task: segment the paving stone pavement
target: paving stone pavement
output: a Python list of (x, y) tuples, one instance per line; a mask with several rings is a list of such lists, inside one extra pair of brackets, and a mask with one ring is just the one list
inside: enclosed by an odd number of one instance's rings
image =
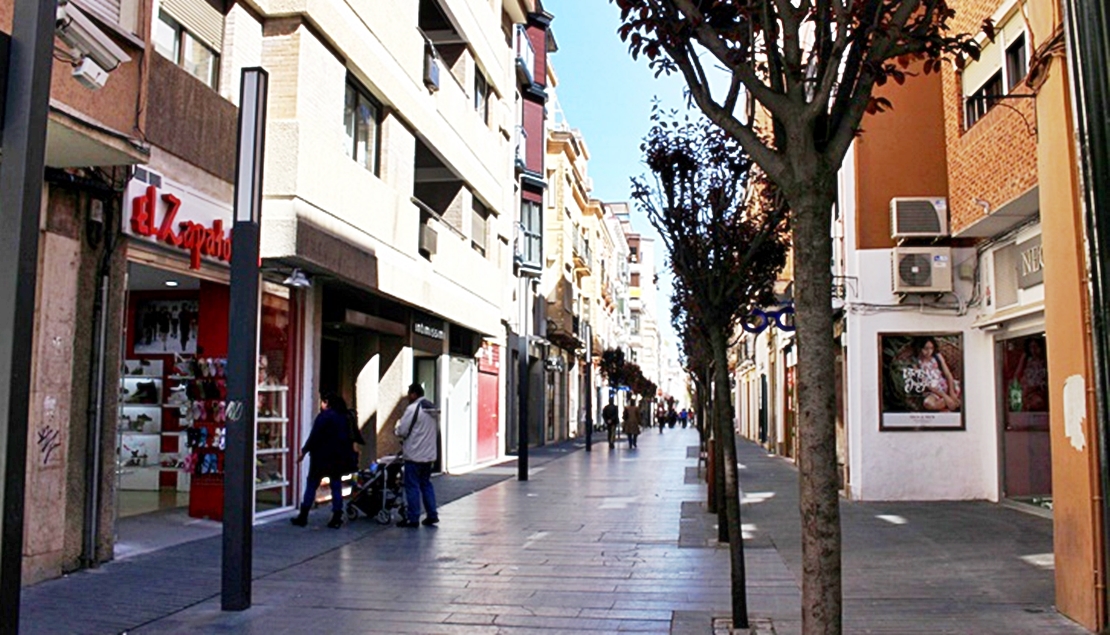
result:
[[(439, 528), (401, 529), (360, 521), (333, 532), (322, 527), (326, 511), (315, 515), (310, 528), (302, 531), (280, 521), (256, 531), (254, 607), (238, 614), (218, 610), (219, 539), (200, 540), (35, 586), (24, 593), (23, 633), (544, 633), (712, 633), (712, 617), (728, 615), (728, 553), (715, 543), (716, 526), (703, 507), (704, 488), (696, 479), (696, 431), (671, 429), (664, 434), (642, 435), (639, 449), (597, 447), (589, 454), (564, 445), (533, 453), (534, 477), (520, 484), (505, 467), (435, 480), (443, 504)], [(1052, 572), (1042, 557), (1051, 551), (1051, 521), (985, 503), (845, 503), (845, 633), (1067, 634), (1085, 632), (1052, 611)], [(792, 465), (745, 442), (740, 442), (749, 605), (762, 634), (792, 635), (799, 632), (800, 531), (797, 507), (797, 475)]]
[[(1053, 607), (1054, 597), (1052, 523), (1049, 519), (987, 502), (888, 502), (862, 503), (842, 500), (844, 632), (870, 634), (1064, 635), (1088, 632), (1056, 612)], [(743, 490), (743, 516), (748, 554), (773, 549), (793, 578), (801, 581), (801, 548), (797, 473), (792, 463), (768, 454), (757, 445), (742, 441), (737, 444)], [(777, 635), (800, 633), (800, 622), (780, 615), (773, 621)]]

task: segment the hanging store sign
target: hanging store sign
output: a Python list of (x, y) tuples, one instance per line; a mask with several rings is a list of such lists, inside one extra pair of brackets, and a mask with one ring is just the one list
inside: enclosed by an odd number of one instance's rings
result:
[(127, 200), (130, 205), (130, 214), (124, 216), (124, 233), (189, 253), (191, 269), (200, 269), (202, 258), (227, 263), (231, 260), (231, 208), (182, 186), (147, 171), (137, 172), (127, 189)]
[(480, 372), (491, 373), (498, 373), (500, 369), (500, 347), (487, 341), (483, 341), (478, 353), (478, 366)]
[(1026, 289), (1044, 282), (1044, 273), (1043, 268), (1044, 264), (1041, 235), (1017, 245), (1018, 257), (1019, 288)]
[(413, 310), (411, 321), (411, 343), (413, 347), (421, 350), (438, 354), (443, 352), (444, 341), (446, 336), (446, 330), (445, 323), (441, 320)]
[(445, 333), (443, 328), (431, 325), (418, 319), (414, 323), (413, 328), (414, 332), (428, 338), (440, 340), (444, 339)]

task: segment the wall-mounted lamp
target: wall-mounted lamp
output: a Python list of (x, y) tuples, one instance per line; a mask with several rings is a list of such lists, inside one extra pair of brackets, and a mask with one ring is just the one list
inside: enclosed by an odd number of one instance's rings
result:
[(306, 275), (301, 269), (297, 268), (283, 281), (283, 284), (288, 287), (295, 288), (312, 288), (312, 283)]

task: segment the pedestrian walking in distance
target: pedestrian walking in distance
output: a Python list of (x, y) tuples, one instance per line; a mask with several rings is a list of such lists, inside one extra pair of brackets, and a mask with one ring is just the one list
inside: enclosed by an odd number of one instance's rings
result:
[(402, 442), (404, 465), (404, 486), (408, 516), (397, 523), (398, 527), (414, 528), (419, 526), (422, 501), (426, 514), (422, 524), (432, 526), (439, 522), (434, 491), (431, 481), (431, 472), (437, 456), (437, 408), (432, 402), (424, 398), (424, 389), (418, 384), (412, 384), (408, 390), (409, 405), (395, 428), (395, 433)]
[(338, 529), (342, 524), (343, 510), (342, 479), (344, 470), (349, 464), (352, 452), (352, 442), (346, 404), (342, 397), (334, 393), (324, 393), (321, 398), (321, 411), (316, 418), (309, 436), (303, 446), (297, 462), (303, 462), (307, 454), (311, 456), (309, 472), (303, 499), (298, 515), (290, 521), (297, 526), (306, 526), (309, 512), (315, 500), (316, 493), (324, 477), (328, 478), (332, 496), (331, 503), (332, 515), (328, 528)]
[(637, 448), (638, 437), (641, 431), (641, 423), (642, 419), (640, 409), (634, 397), (625, 408), (623, 425), (624, 431), (628, 438), (630, 448)]
[(617, 406), (611, 402), (602, 409), (602, 418), (607, 430), (609, 447), (610, 449), (614, 449), (617, 435), (617, 430), (619, 415), (619, 411)]

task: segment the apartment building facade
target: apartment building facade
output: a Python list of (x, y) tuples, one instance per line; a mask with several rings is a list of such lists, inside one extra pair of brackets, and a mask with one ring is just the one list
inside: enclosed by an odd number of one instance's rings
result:
[(505, 413), (511, 423), (505, 433), (507, 451), (516, 452), (521, 445), (522, 419), (528, 445), (541, 444), (544, 423), (546, 419), (544, 395), (546, 344), (546, 299), (539, 284), (544, 270), (544, 234), (546, 189), (545, 170), (546, 106), (549, 86), (555, 78), (547, 57), (558, 49), (550, 27), (552, 17), (538, 0), (528, 10), (525, 21), (516, 27), (515, 49), (518, 107), (514, 157), (517, 213), (514, 225), (511, 269), (515, 279), (506, 286), (505, 313), (502, 321), (506, 325), (509, 363), (504, 386), (510, 400)]
[(629, 251), (624, 229), (605, 203), (591, 196), (592, 183), (588, 175), (589, 149), (581, 132), (570, 127), (563, 118), (556, 101), (549, 118), (547, 167), (549, 190), (545, 236), (545, 270), (543, 286), (547, 299), (547, 338), (552, 347), (549, 357), (547, 388), (549, 422), (547, 441), (584, 435), (588, 408), (592, 408), (594, 424), (600, 424), (600, 409), (608, 403), (607, 384), (600, 374), (599, 363), (602, 351), (616, 347), (631, 355), (633, 349), (627, 333), (629, 309)]
[[(221, 516), (230, 246), (237, 106), (241, 68), (262, 66), (270, 77), (264, 184), (255, 511), (259, 518), (291, 509), (303, 494), (303, 472), (295, 454), (313, 424), (321, 391), (336, 391), (356, 410), (367, 443), (363, 463), (398, 449), (392, 434), (409, 383), (420, 383), (439, 408), (443, 471), (461, 471), (498, 459), (510, 451), (515, 382), (510, 365), (514, 333), (537, 331), (506, 315), (506, 291), (538, 269), (542, 240), (543, 106), (550, 19), (537, 2), (420, 1), (379, 10), (336, 3), (305, 5), (197, 0), (81, 0), (63, 5), (104, 32), (120, 49), (120, 64), (95, 91), (70, 76), (77, 58), (55, 62), (48, 145), (47, 208), (43, 224), (31, 416), (32, 436), (48, 440), (28, 461), (26, 584), (128, 552), (127, 519), (156, 510), (218, 520)], [(180, 527), (169, 521), (164, 528), (168, 541)], [(527, 146), (522, 132), (539, 123)]]
[[(1089, 299), (1085, 284), (1084, 239), (1063, 26), (1057, 2), (968, 0), (955, 3), (954, 31), (976, 33), (987, 18), (995, 25), (993, 40), (980, 32), (981, 59), (877, 90), (895, 106), (888, 112), (867, 118), (841, 172), (834, 233), (838, 355), (838, 451), (845, 495), (862, 500), (927, 500), (982, 499), (1007, 502), (1034, 513), (1051, 514), (1054, 522), (1057, 609), (1094, 632), (1106, 626), (1104, 516), (1100, 503), (1100, 438), (1094, 425)], [(738, 400), (742, 432), (789, 453), (774, 436), (775, 418), (790, 422), (791, 384), (785, 373), (782, 392), (751, 381), (756, 369), (777, 361), (759, 350), (742, 349), (742, 386)]]

